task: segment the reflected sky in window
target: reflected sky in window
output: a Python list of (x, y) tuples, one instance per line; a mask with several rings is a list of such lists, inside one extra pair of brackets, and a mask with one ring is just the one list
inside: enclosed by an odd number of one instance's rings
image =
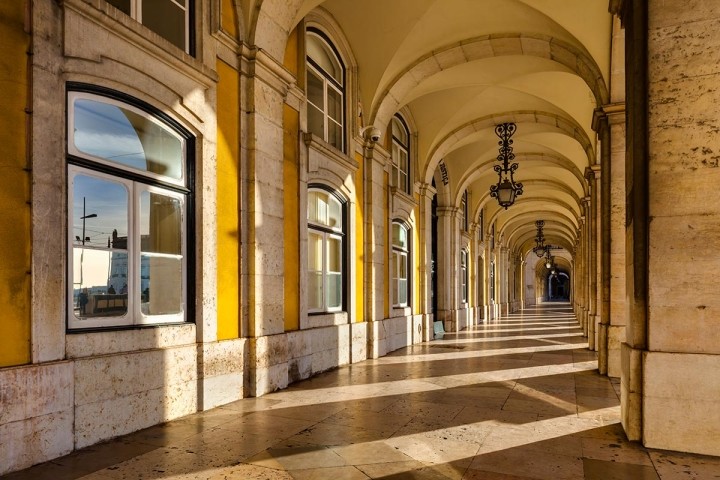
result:
[(150, 118), (130, 110), (113, 105), (77, 97), (74, 102), (73, 144), (81, 152), (128, 167), (178, 179), (183, 179), (183, 141), (168, 129), (154, 122)]

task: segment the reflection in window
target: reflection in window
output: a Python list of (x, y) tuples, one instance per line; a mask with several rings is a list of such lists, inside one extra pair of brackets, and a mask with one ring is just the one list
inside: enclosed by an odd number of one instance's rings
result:
[(99, 98), (84, 98), (77, 95), (71, 95), (73, 127), (71, 134), (71, 154), (76, 150), (79, 155), (88, 155), (104, 161), (176, 180), (183, 181), (184, 164), (183, 160), (184, 142), (179, 135), (150, 117), (136, 109), (128, 106), (121, 106), (109, 99)]
[(190, 22), (189, 7), (190, 0), (105, 0), (112, 5), (133, 18), (186, 52), (189, 53)]
[(404, 192), (410, 194), (412, 193), (410, 186), (409, 153), (409, 135), (408, 130), (403, 121), (396, 115), (392, 120), (392, 172), (391, 179), (392, 185)]
[(309, 189), (308, 194), (308, 252), (307, 289), (308, 311), (312, 312), (335, 311), (341, 311), (343, 304), (343, 243), (344, 239), (343, 220), (343, 206), (333, 194), (321, 189)]
[(70, 215), (69, 247), (71, 251), (69, 328), (80, 328), (185, 321), (186, 305), (187, 256), (185, 219), (189, 190), (184, 173), (187, 135), (170, 127), (137, 106), (122, 104), (116, 100), (88, 93), (70, 92), (68, 117), (70, 153), (68, 171)]
[(393, 306), (400, 307), (405, 307), (408, 305), (409, 289), (408, 275), (409, 271), (408, 263), (409, 251), (409, 229), (404, 225), (398, 222), (393, 222), (392, 227), (392, 253), (393, 257), (392, 268), (393, 279), (392, 284), (392, 292)]
[(333, 48), (317, 31), (309, 30), (306, 37), (307, 61), (308, 130), (339, 150), (344, 151), (344, 68)]

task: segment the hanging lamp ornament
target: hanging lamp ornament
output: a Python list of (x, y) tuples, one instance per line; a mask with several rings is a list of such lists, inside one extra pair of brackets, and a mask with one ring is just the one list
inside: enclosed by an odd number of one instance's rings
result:
[(533, 247), (533, 251), (538, 257), (542, 257), (545, 253), (545, 249), (546, 247), (544, 243), (545, 240), (543, 232), (544, 222), (543, 220), (537, 220), (535, 223), (537, 228), (537, 232), (535, 240), (537, 246)]
[(494, 171), (498, 173), (499, 178), (497, 184), (490, 187), (490, 196), (496, 198), (500, 206), (506, 209), (514, 203), (517, 196), (523, 194), (523, 187), (522, 183), (514, 181), (514, 173), (518, 167), (518, 163), (511, 163), (515, 157), (512, 146), (513, 141), (511, 138), (517, 128), (515, 123), (503, 123), (495, 126), (495, 133), (501, 139), (498, 143), (500, 146), (497, 158), (503, 165), (494, 165)]

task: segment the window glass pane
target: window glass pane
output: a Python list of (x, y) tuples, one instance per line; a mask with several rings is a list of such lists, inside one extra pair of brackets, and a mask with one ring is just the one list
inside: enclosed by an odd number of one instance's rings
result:
[(313, 223), (328, 226), (328, 208), (329, 210), (328, 202), (330, 201), (328, 193), (317, 190), (310, 190), (308, 193), (308, 220)]
[(131, 0), (107, 0), (107, 2), (123, 12), (128, 15), (131, 15)]
[(308, 241), (308, 270), (321, 272), (323, 269), (323, 235), (313, 232), (309, 232)]
[(338, 273), (342, 271), (342, 243), (341, 239), (333, 237), (329, 237), (328, 240), (328, 249), (327, 272), (336, 272)]
[(71, 216), (73, 251), (73, 305), (76, 316), (81, 318), (103, 316), (120, 316), (127, 314), (127, 279), (128, 267), (127, 256), (128, 200), (129, 193), (123, 184), (81, 174), (71, 176), (73, 201)]
[(323, 309), (322, 300), (322, 272), (310, 272), (308, 274), (308, 308), (312, 310)]
[(140, 233), (141, 251), (148, 252), (182, 255), (182, 203), (180, 199), (153, 192), (145, 191), (140, 194)]
[(407, 173), (409, 169), (408, 168), (408, 161), (407, 152), (403, 150), (401, 150), (400, 152), (399, 150), (398, 161), (399, 169), (404, 172)]
[(323, 87), (324, 83), (322, 78), (310, 68), (307, 69), (307, 79), (308, 83), (307, 88), (308, 90), (307, 95), (310, 102), (321, 111), (324, 111), (324, 98)]
[(342, 94), (332, 87), (328, 86), (328, 107), (327, 112), (329, 116), (339, 124), (342, 124)]
[(340, 308), (342, 305), (342, 275), (339, 273), (328, 273), (326, 276), (327, 283), (326, 287), (327, 301), (327, 307), (330, 309)]
[(340, 62), (331, 48), (324, 40), (314, 33), (309, 32), (306, 37), (306, 45), (307, 55), (327, 74), (341, 84), (343, 83), (342, 74), (342, 70)]
[(328, 135), (327, 142), (331, 145), (339, 150), (343, 150), (343, 134), (342, 127), (338, 124), (331, 120), (329, 120), (328, 127)]
[(407, 194), (408, 186), (408, 179), (407, 174), (401, 171), (400, 173), (399, 184), (400, 188), (402, 188)]
[(407, 250), (407, 231), (404, 226), (398, 223), (393, 223), (393, 246)]
[(146, 315), (156, 315), (175, 314), (183, 312), (182, 265), (182, 257), (152, 254), (142, 254), (140, 258), (141, 266), (140, 292), (141, 296), (141, 312)]
[(308, 128), (309, 132), (314, 134), (325, 141), (325, 117), (323, 113), (315, 107), (311, 105), (308, 105)]
[(399, 288), (399, 282), (400, 281), (396, 280), (390, 283), (392, 283), (392, 298), (395, 305), (399, 305), (400, 304), (398, 288)]
[(178, 47), (184, 50), (186, 49), (186, 10), (171, 0), (144, 0), (142, 3), (142, 23), (149, 28)]
[(399, 255), (398, 278), (405, 279), (407, 278), (407, 256), (404, 254)]
[(407, 146), (408, 142), (408, 136), (406, 130), (398, 118), (393, 118), (392, 123), (392, 136), (396, 138), (402, 145)]
[(398, 288), (399, 292), (398, 303), (401, 305), (407, 305), (407, 280), (403, 279), (399, 279), (398, 282)]
[(327, 225), (332, 228), (336, 230), (342, 230), (342, 205), (337, 199), (330, 195), (328, 195), (328, 218)]
[(74, 123), (72, 133), (73, 142), (78, 151), (124, 166), (177, 179), (183, 179), (183, 155), (184, 141), (169, 130), (145, 116), (125, 108), (84, 98), (76, 98), (73, 104)]
[(77, 174), (72, 178), (73, 194), (72, 219), (74, 244), (102, 248), (109, 248), (112, 242), (113, 248), (126, 249), (128, 226), (128, 190), (123, 184), (87, 175)]
[(396, 187), (398, 187), (398, 183), (399, 173), (396, 165), (393, 162), (392, 168), (392, 172), (390, 180), (391, 182), (391, 186)]
[[(118, 265), (124, 265), (127, 272), (127, 253), (90, 249), (80, 247), (73, 247), (73, 306), (75, 315), (80, 319), (95, 317), (122, 316), (127, 313), (127, 289), (123, 294), (112, 285), (117, 283), (111, 274)], [(127, 278), (118, 280), (125, 282)]]

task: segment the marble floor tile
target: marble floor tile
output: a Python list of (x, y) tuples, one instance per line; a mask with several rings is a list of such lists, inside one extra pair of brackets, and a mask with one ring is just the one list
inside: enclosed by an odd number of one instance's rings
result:
[(259, 398), (249, 398), (127, 435), (7, 476), (1, 480), (336, 480), (348, 479), (509, 480), (547, 479), (552, 480), (720, 480), (720, 458), (650, 450), (627, 439), (620, 423), (619, 381), (597, 374), (597, 353), (588, 350), (586, 341), (567, 304), (553, 304), (531, 309), (459, 332), (446, 334), (443, 340), (404, 347), (383, 357), (335, 369)]

